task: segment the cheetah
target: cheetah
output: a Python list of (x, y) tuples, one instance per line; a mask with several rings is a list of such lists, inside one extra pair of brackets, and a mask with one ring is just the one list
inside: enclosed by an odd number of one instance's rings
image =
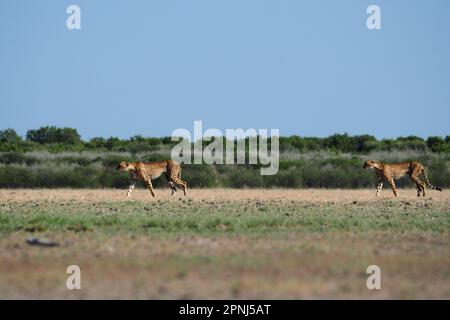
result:
[(163, 172), (169, 181), (169, 185), (172, 191), (171, 196), (173, 196), (177, 190), (176, 186), (181, 187), (185, 196), (186, 196), (187, 186), (187, 182), (181, 179), (181, 167), (176, 161), (170, 160), (163, 160), (165, 161), (149, 162), (146, 163), (142, 162), (120, 162), (116, 169), (122, 171), (128, 171), (132, 180), (132, 182), (128, 189), (126, 196), (129, 197), (135, 186), (137, 180), (143, 180), (153, 197), (155, 196), (151, 180), (158, 178)]
[[(425, 197), (425, 188), (427, 184), (430, 189), (442, 191), (442, 188), (433, 186), (427, 177), (424, 166), (418, 162), (414, 162), (392, 163), (392, 164), (380, 162), (372, 160), (369, 160), (364, 163), (363, 168), (371, 168), (375, 170), (377, 181), (377, 191), (376, 196), (378, 197), (383, 186), (383, 181), (385, 178), (391, 187), (395, 197), (398, 196), (394, 180), (406, 175), (408, 175), (417, 188), (417, 197), (421, 196)], [(426, 181), (426, 184), (419, 178), (422, 173)]]

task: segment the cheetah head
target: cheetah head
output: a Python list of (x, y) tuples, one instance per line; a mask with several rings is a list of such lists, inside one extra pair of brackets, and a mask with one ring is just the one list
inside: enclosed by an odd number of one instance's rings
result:
[(365, 161), (365, 162), (363, 166), (363, 169), (369, 168), (373, 168), (375, 166), (376, 162), (377, 161), (372, 160), (369, 160)]
[(116, 168), (116, 170), (124, 171), (128, 171), (134, 168), (133, 165), (128, 162), (127, 162), (121, 161), (123, 162), (120, 162)]

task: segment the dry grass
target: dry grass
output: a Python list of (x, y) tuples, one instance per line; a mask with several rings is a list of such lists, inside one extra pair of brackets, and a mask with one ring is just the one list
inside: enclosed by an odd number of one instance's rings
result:
[[(450, 299), (450, 279), (449, 192), (429, 192), (429, 198), (417, 200), (413, 189), (401, 189), (399, 199), (393, 199), (388, 189), (380, 199), (375, 199), (373, 190), (190, 190), (189, 200), (169, 199), (169, 189), (157, 190), (158, 200), (152, 199), (147, 190), (135, 190), (130, 200), (125, 199), (123, 190), (60, 190), (0, 190), (0, 298), (62, 298), (69, 299), (118, 298), (156, 299), (177, 298), (275, 298), (297, 299), (322, 298), (427, 298)], [(67, 265), (80, 265), (82, 273), (82, 290), (67, 290), (65, 286)], [(382, 290), (366, 289), (366, 267), (373, 263), (382, 268)], [(23, 241), (30, 235), (50, 238), (59, 242), (60, 247), (48, 248), (29, 246)]]
[[(390, 189), (383, 190), (379, 199), (375, 198), (375, 189), (371, 190), (319, 189), (189, 189), (188, 198), (194, 201), (238, 201), (257, 200), (268, 201), (273, 200), (296, 201), (328, 202), (345, 201), (377, 201), (394, 198)], [(63, 201), (74, 200), (82, 202), (101, 201), (123, 201), (128, 199), (124, 197), (126, 190), (108, 189), (13, 189), (0, 189), (0, 201), (32, 201), (45, 199), (57, 201)], [(130, 199), (131, 200), (147, 201), (166, 200), (170, 198), (170, 190), (166, 188), (164, 189), (157, 189), (155, 191), (157, 198), (153, 199), (148, 191), (144, 189), (138, 189), (134, 190)], [(426, 199), (433, 199), (437, 201), (447, 201), (450, 205), (450, 191), (438, 192), (429, 190)], [(416, 191), (412, 189), (399, 189), (399, 200), (417, 200)], [(182, 197), (182, 192), (178, 191), (177, 196)]]

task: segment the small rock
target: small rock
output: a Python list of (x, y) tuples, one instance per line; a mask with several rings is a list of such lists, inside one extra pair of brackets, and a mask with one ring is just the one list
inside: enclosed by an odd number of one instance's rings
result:
[(53, 247), (58, 246), (60, 245), (56, 242), (48, 239), (42, 239), (31, 237), (30, 237), (26, 239), (26, 242), (30, 245), (40, 246), (49, 247)]

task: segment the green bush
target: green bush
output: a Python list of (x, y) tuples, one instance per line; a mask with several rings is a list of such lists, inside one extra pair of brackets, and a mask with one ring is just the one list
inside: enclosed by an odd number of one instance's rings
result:
[[(85, 150), (128, 152), (132, 153), (153, 152), (164, 149), (171, 149), (177, 142), (168, 137), (155, 138), (137, 135), (125, 140), (114, 137), (105, 138), (101, 137), (95, 137), (86, 142), (82, 140), (76, 129), (72, 128), (60, 128), (52, 126), (47, 126), (36, 129), (28, 130), (25, 141), (12, 129), (0, 130), (0, 151), (23, 152), (44, 150), (56, 153), (66, 151), (87, 151)], [(303, 152), (318, 151), (329, 151), (364, 154), (375, 151), (413, 150), (422, 151), (430, 151), (438, 153), (450, 153), (450, 137), (430, 137), (426, 140), (416, 136), (400, 137), (396, 139), (388, 139), (378, 140), (372, 135), (361, 135), (351, 136), (347, 134), (335, 134), (328, 137), (321, 138), (315, 137), (302, 137), (294, 135), (289, 137), (280, 137), (280, 152), (295, 151)], [(248, 147), (248, 137), (245, 143)]]
[(34, 130), (29, 130), (26, 135), (26, 140), (36, 142), (40, 144), (56, 144), (60, 143), (68, 145), (72, 145), (77, 144), (81, 142), (81, 138), (76, 129), (70, 128), (58, 128), (54, 126), (47, 126)]
[[(450, 186), (449, 154), (450, 150), (450, 136), (443, 137), (430, 137), (426, 140), (415, 136), (411, 136), (379, 140), (369, 135), (335, 134), (325, 138), (292, 136), (288, 137), (280, 137), (280, 161), (278, 174), (273, 176), (260, 176), (260, 165), (183, 165), (183, 178), (188, 181), (189, 187), (227, 187), (244, 188), (248, 187), (325, 188), (351, 188), (374, 187), (374, 172), (362, 169), (363, 160), (372, 159), (390, 162), (411, 161), (420, 161), (426, 166), (428, 175), (435, 185)], [(156, 161), (170, 158), (172, 147), (178, 142), (172, 142), (171, 137), (151, 138), (137, 135), (125, 140), (114, 137), (106, 138), (96, 137), (86, 141), (82, 141), (76, 129), (51, 127), (47, 126), (34, 130), (28, 130), (25, 141), (12, 129), (0, 130), (0, 187), (7, 188), (32, 187), (123, 188), (129, 184), (129, 176), (125, 173), (119, 173), (115, 169), (119, 161)], [(166, 178), (155, 180), (155, 186), (167, 186)], [(406, 178), (396, 182), (400, 186), (411, 184)], [(247, 160), (249, 139), (245, 140)], [(224, 144), (230, 142), (224, 138)]]

